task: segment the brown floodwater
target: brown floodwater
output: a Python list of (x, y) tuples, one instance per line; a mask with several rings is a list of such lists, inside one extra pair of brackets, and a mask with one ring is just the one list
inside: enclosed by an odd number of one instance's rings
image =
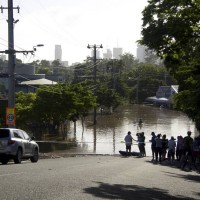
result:
[[(136, 133), (139, 132), (145, 132), (146, 141), (146, 151), (148, 156), (150, 156), (151, 152), (149, 140), (151, 139), (151, 132), (153, 131), (157, 134), (166, 134), (168, 139), (172, 136), (176, 137), (179, 135), (186, 136), (188, 130), (192, 131), (192, 137), (199, 134), (195, 127), (193, 122), (189, 120), (187, 116), (181, 112), (176, 111), (172, 110), (162, 109), (155, 107), (143, 105), (130, 105), (121, 107), (114, 111), (112, 115), (107, 114), (103, 115), (97, 114), (97, 123), (94, 127), (93, 122), (93, 116), (87, 117), (83, 129), (80, 121), (77, 121), (76, 126), (76, 131), (74, 131), (74, 126), (72, 122), (69, 133), (67, 135), (67, 141), (76, 141), (74, 142), (59, 143), (53, 144), (51, 150), (46, 149), (42, 150), (45, 152), (52, 151), (61, 151), (64, 153), (83, 153), (106, 154), (119, 154), (119, 150), (125, 150), (124, 138), (128, 131), (131, 131), (133, 138), (137, 140)], [(135, 142), (132, 146), (132, 151), (138, 151), (137, 143)], [(142, 126), (138, 126), (139, 119), (142, 119)], [(48, 147), (51, 146), (49, 142)]]

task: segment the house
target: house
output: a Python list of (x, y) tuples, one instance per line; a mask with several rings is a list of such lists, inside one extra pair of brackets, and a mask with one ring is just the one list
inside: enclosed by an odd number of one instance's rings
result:
[(156, 93), (156, 97), (159, 98), (165, 98), (169, 99), (172, 95), (178, 93), (178, 85), (173, 85), (171, 86), (159, 86), (159, 87)]
[(164, 107), (169, 108), (171, 108), (173, 99), (173, 95), (178, 93), (178, 85), (173, 85), (169, 86), (159, 86), (159, 87), (156, 93), (156, 96), (146, 98), (145, 103), (150, 103), (156, 106)]
[(54, 81), (53, 81), (43, 78), (39, 79), (26, 81), (24, 81), (16, 85), (16, 92), (23, 91), (21, 92), (27, 93), (31, 92), (35, 92), (35, 91), (39, 86), (44, 85), (54, 85), (58, 83)]

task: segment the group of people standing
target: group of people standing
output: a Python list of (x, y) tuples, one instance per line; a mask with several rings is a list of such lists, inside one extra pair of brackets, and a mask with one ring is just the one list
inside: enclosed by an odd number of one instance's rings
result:
[(126, 147), (126, 151), (127, 155), (131, 153), (131, 148), (132, 142), (133, 140), (137, 142), (138, 142), (138, 146), (140, 154), (140, 157), (142, 157), (146, 156), (145, 143), (145, 139), (144, 132), (138, 133), (136, 134), (137, 138), (137, 140), (136, 140), (131, 136), (131, 132), (129, 131), (127, 135), (126, 135), (124, 139), (125, 141)]
[[(168, 160), (170, 164), (174, 164), (175, 156), (177, 161), (180, 161), (180, 166), (183, 170), (188, 163), (189, 169), (191, 169), (192, 162), (193, 163), (195, 164), (197, 159), (200, 159), (200, 135), (196, 137), (193, 139), (191, 136), (191, 131), (187, 131), (187, 136), (183, 137), (181, 135), (177, 137), (177, 141), (173, 136), (168, 140), (166, 135), (157, 134), (156, 136), (155, 132), (151, 132), (151, 140), (148, 141), (151, 143), (152, 157), (153, 162), (157, 163), (161, 163), (163, 161)], [(142, 157), (146, 156), (145, 143), (145, 139), (144, 132), (138, 133), (136, 134), (137, 138), (137, 140), (133, 139), (132, 135), (131, 137), (131, 132), (129, 131), (124, 140), (125, 140), (126, 146), (126, 150), (127, 154), (131, 152), (131, 148), (132, 142), (133, 140), (137, 142), (138, 142), (138, 146), (140, 155), (140, 157)]]
[(153, 131), (151, 134), (152, 137), (150, 141), (151, 143), (152, 157), (154, 162), (154, 159), (157, 164), (158, 160), (160, 164), (162, 160), (163, 162), (167, 157), (172, 163), (175, 157), (175, 155), (176, 143), (174, 137), (172, 136), (170, 140), (167, 139), (165, 134), (164, 134), (161, 139), (161, 134), (156, 135)]
[(191, 136), (191, 131), (187, 131), (187, 136), (183, 137), (181, 135), (177, 137), (177, 142), (176, 140), (172, 135), (169, 141), (164, 134), (161, 139), (161, 134), (156, 135), (153, 131), (151, 134), (152, 138), (150, 139), (152, 152), (153, 161), (161, 163), (163, 161), (167, 159), (172, 165), (176, 157), (177, 161), (180, 161), (180, 166), (183, 170), (188, 163), (189, 169), (192, 169), (191, 165), (196, 163), (196, 160), (200, 158), (200, 135), (196, 137), (193, 139)]

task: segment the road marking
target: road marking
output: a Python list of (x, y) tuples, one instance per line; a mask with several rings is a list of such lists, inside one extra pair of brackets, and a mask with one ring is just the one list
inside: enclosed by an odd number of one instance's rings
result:
[(16, 173), (4, 174), (0, 175), (0, 177), (6, 176), (10, 176), (15, 175), (25, 174), (25, 172), (19, 172), (21, 173)]

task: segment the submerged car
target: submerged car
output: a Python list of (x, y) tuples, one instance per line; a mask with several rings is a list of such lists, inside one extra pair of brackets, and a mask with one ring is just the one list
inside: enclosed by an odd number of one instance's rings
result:
[(3, 164), (7, 164), (10, 159), (13, 159), (15, 164), (21, 163), (22, 160), (29, 159), (33, 162), (37, 162), (39, 158), (39, 148), (38, 144), (34, 141), (35, 137), (34, 136), (30, 137), (25, 131), (19, 129), (11, 128), (0, 128), (0, 162)]

